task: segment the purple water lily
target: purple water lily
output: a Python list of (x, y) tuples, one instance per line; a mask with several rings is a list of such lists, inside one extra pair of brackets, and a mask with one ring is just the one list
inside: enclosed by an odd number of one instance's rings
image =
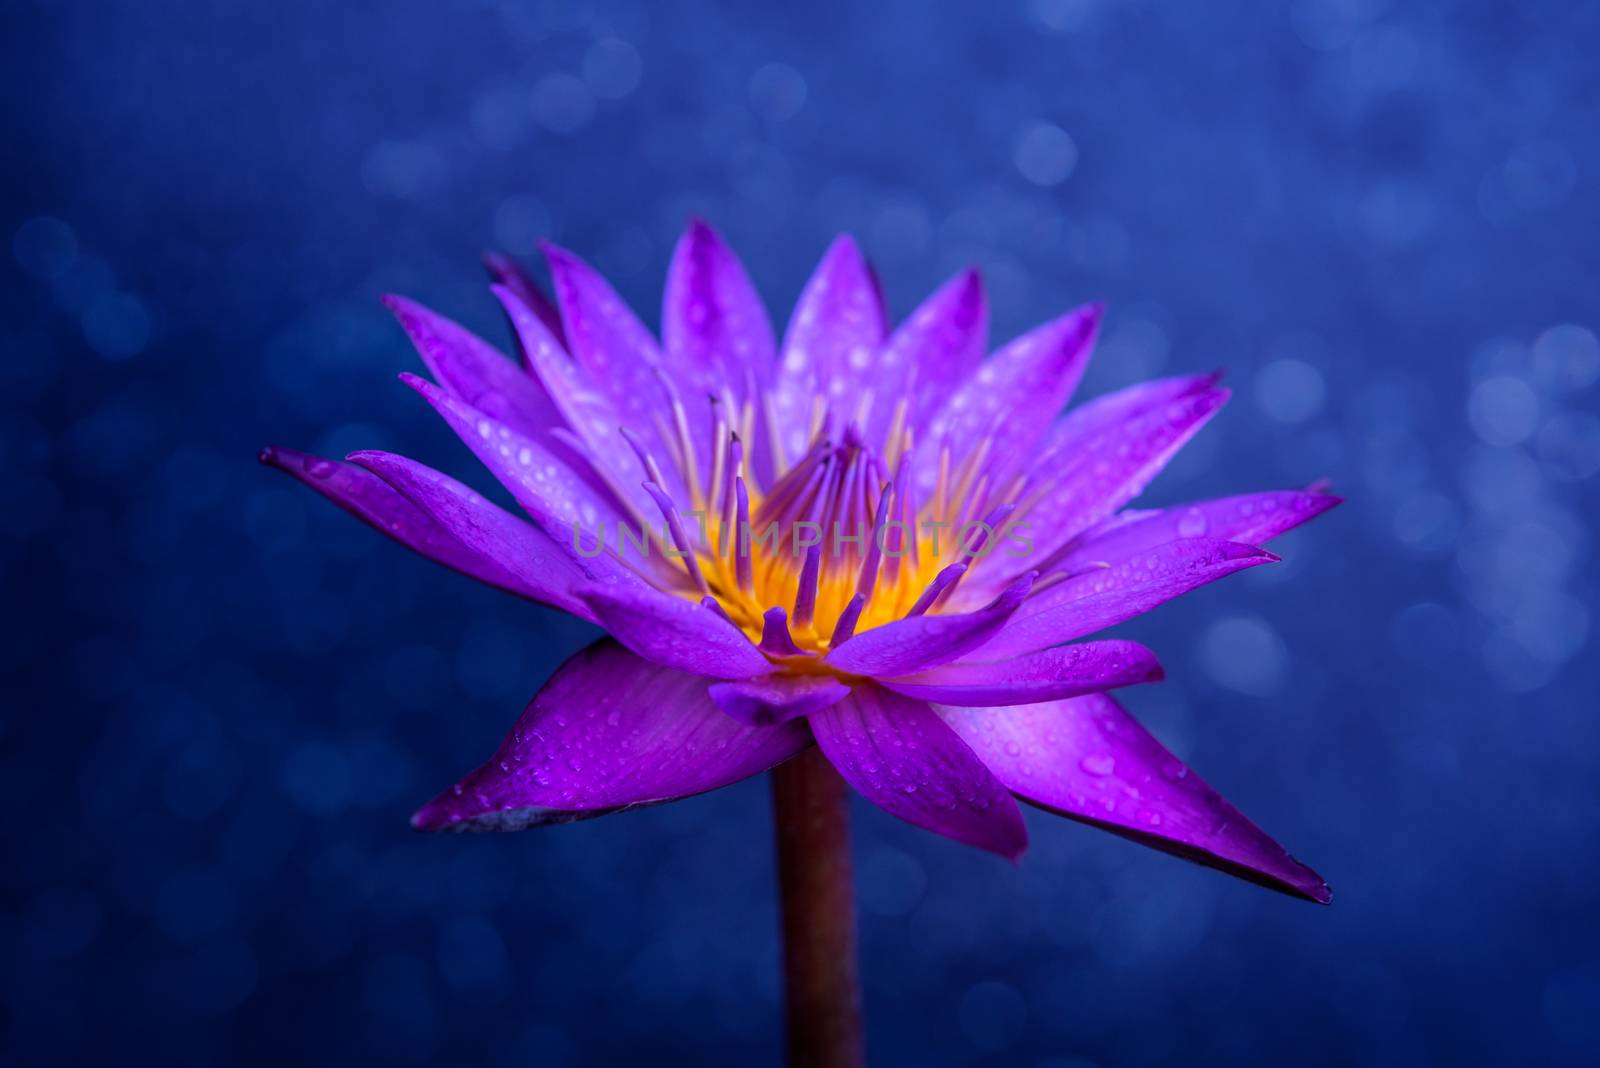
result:
[(569, 659), (531, 702), (495, 755), (413, 817), (421, 830), (509, 830), (599, 815), (711, 791), (786, 762), (814, 745), (856, 791), (895, 817), (1011, 858), (1027, 844), (1018, 800), (1295, 895), (1326, 903), (1328, 888), (1143, 730), (1105, 691), (1162, 677), (1155, 656), (1134, 641), (1081, 640), (1217, 578), (1277, 559), (1260, 545), (1339, 502), (1319, 489), (1269, 492), (1143, 511), (1124, 508), (1228, 398), (1214, 374), (1178, 377), (1128, 387), (1061, 414), (1084, 370), (1101, 318), (1097, 305), (1076, 309), (986, 355), (987, 303), (977, 272), (958, 274), (891, 331), (875, 276), (851, 238), (836, 239), (805, 287), (780, 345), (748, 275), (714, 230), (696, 221), (679, 242), (669, 271), (660, 343), (598, 274), (568, 250), (547, 247), (555, 303), (511, 260), (485, 258), (517, 342), (521, 366), (456, 324), (400, 297), (386, 299), (435, 380), (404, 376), (510, 492), (528, 517), (513, 516), (450, 477), (398, 454), (359, 451), (339, 462), (271, 448), (262, 457), (413, 550), (469, 576), (600, 625), (611, 635)]

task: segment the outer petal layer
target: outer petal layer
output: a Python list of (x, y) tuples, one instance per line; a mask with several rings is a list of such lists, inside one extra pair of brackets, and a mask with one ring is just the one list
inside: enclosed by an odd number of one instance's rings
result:
[[(466, 545), (451, 526), (414, 503), (376, 475), (356, 465), (329, 460), (287, 448), (275, 447), (261, 451), (261, 462), (289, 474), (378, 531), (427, 558), (490, 585), (541, 602), (552, 603), (545, 583), (531, 584), (502, 565), (499, 552), (486, 552)], [(481, 498), (481, 522), (516, 524), (530, 541), (519, 542), (532, 555), (537, 551), (531, 541), (543, 535)], [(507, 533), (513, 541), (525, 536)]]
[(1272, 491), (1177, 505), (1132, 516), (1117, 516), (1117, 521), (1086, 533), (1061, 559), (1064, 569), (1076, 570), (1083, 562), (1116, 560), (1179, 538), (1211, 537), (1258, 546), (1317, 517), (1342, 502), (1340, 497), (1316, 491)]
[(989, 641), (1004, 628), (1026, 596), (1033, 579), (1025, 576), (988, 606), (968, 613), (912, 616), (896, 620), (854, 636), (827, 654), (826, 662), (834, 670), (850, 674), (880, 677), (904, 675), (928, 669), (955, 660)]
[(720, 711), (705, 694), (704, 680), (641, 660), (607, 638), (577, 654), (562, 667), (534, 699), (491, 759), (417, 812), (411, 824), (421, 830), (515, 830), (673, 800), (729, 785), (787, 760), (810, 744), (803, 723), (756, 728), (740, 724)]
[(1050, 701), (1118, 687), (1161, 680), (1163, 672), (1153, 653), (1142, 645), (1129, 641), (1103, 641), (1068, 645), (1009, 660), (949, 664), (918, 674), (879, 680), (881, 685), (903, 695), (936, 703), (961, 706), (986, 706), (1028, 704)]
[(754, 725), (769, 725), (808, 716), (832, 705), (848, 696), (852, 689), (832, 676), (769, 676), (737, 682), (715, 683), (708, 688), (711, 698), (723, 711), (737, 720)]
[(406, 298), (388, 294), (383, 300), (410, 338), (435, 380), (449, 393), (524, 435), (537, 436), (563, 421), (539, 383), (529, 377), (499, 351), (459, 325)]
[(901, 395), (909, 392), (909, 419), (919, 441), (927, 423), (937, 412), (942, 401), (976, 370), (985, 353), (988, 327), (988, 306), (979, 272), (968, 269), (945, 283), (897, 327), (878, 355), (879, 386), (865, 429), (867, 440), (881, 451)]
[(377, 475), (477, 555), (497, 562), (527, 588), (538, 592), (536, 598), (592, 622), (594, 615), (573, 591), (594, 581), (568, 551), (538, 528), (487, 502), (481, 495), (445, 475), (406, 457), (379, 451), (351, 453), (349, 459)]
[(1322, 878), (1292, 857), (1177, 759), (1107, 695), (1097, 694), (1046, 704), (984, 709), (938, 708), (939, 716), (970, 744), (993, 773), (1020, 798), (1066, 817), (1095, 825), (1141, 843), (1287, 893), (1327, 904), (1332, 895)]
[(810, 717), (811, 730), (824, 753), (850, 785), (882, 809), (912, 824), (956, 840), (1014, 859), (1026, 848), (1026, 830), (1015, 802), (966, 742), (942, 722), (930, 705), (869, 686), (854, 691), (849, 698)]
[(1135, 555), (1104, 569), (1098, 568), (1066, 580), (1038, 594), (1009, 619), (1002, 631), (980, 648), (978, 655), (989, 660), (1033, 651), (1088, 635), (1143, 613), (1200, 586), (1243, 569), (1275, 561), (1277, 556), (1254, 546), (1203, 538), (1175, 541)]
[(741, 630), (723, 616), (703, 606), (640, 584), (590, 589), (582, 594), (602, 626), (630, 649), (653, 662), (714, 679), (748, 679), (771, 672), (772, 665)]
[(986, 445), (998, 466), (1027, 453), (1066, 405), (1087, 366), (1103, 311), (1099, 305), (1088, 305), (1052, 321), (1007, 344), (982, 364), (948, 399), (929, 425), (927, 439), (933, 447), (918, 451), (916, 476), (919, 492), (931, 493), (936, 479), (941, 449), (947, 444), (952, 459), (958, 464)]
[(834, 406), (836, 416), (843, 420), (851, 418), (862, 390), (871, 386), (874, 361), (885, 334), (883, 310), (873, 274), (853, 239), (843, 235), (832, 243), (800, 296), (783, 341), (781, 362), (772, 404), (778, 425), (773, 432), (788, 459), (798, 457), (806, 447), (814, 397), (825, 396)]

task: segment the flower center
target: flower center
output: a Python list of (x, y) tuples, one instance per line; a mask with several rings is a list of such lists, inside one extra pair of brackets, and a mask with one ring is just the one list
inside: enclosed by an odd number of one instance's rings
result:
[[(853, 424), (835, 434), (826, 413), (818, 409), (809, 447), (764, 490), (754, 485), (742, 437), (719, 421), (708, 479), (686, 479), (694, 510), (681, 516), (659, 485), (659, 471), (647, 457), (645, 464), (657, 481), (647, 488), (660, 506), (693, 587), (683, 594), (717, 609), (775, 656), (821, 654), (854, 634), (906, 616), (939, 611), (1000, 535), (1021, 485), (997, 493), (984, 474), (987, 446), (954, 464), (947, 447), (940, 452), (937, 479), (925, 504), (920, 506), (909, 460), (912, 443), (901, 406), (889, 435), (886, 455), (879, 456)], [(680, 451), (691, 455), (685, 439)]]

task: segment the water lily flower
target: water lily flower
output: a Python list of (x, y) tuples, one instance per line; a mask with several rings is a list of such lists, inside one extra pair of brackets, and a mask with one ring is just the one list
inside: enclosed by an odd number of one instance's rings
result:
[(527, 513), (517, 517), (456, 480), (405, 456), (363, 450), (336, 462), (277, 447), (262, 457), (416, 552), (478, 580), (595, 623), (609, 634), (557, 670), (488, 761), (423, 807), (412, 821), (421, 830), (516, 830), (703, 794), (817, 751), (856, 791), (894, 817), (1012, 859), (1027, 845), (1019, 801), (1294, 895), (1326, 903), (1328, 887), (1172, 755), (1105, 691), (1161, 678), (1155, 655), (1134, 641), (1090, 637), (1215, 579), (1277, 559), (1261, 545), (1338, 503), (1316, 486), (1136, 511), (1126, 507), (1229, 396), (1213, 373), (1144, 382), (1066, 411), (1100, 328), (1099, 306), (1077, 308), (987, 355), (987, 299), (975, 270), (953, 277), (892, 330), (873, 270), (848, 236), (834, 241), (804, 289), (780, 343), (746, 271), (712, 228), (695, 221), (677, 245), (668, 276), (659, 341), (594, 269), (566, 249), (546, 247), (555, 301), (509, 259), (486, 261), (518, 344), (515, 361), (455, 323), (399, 296), (386, 299), (433, 378), (403, 375)]

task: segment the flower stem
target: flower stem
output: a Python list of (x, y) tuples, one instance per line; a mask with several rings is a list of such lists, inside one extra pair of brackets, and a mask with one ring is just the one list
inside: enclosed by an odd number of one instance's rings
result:
[(855, 906), (849, 835), (847, 786), (819, 750), (813, 747), (773, 770), (773, 793), (783, 937), (789, 1061), (791, 1068), (858, 1068), (863, 1064), (861, 1002), (857, 963)]

